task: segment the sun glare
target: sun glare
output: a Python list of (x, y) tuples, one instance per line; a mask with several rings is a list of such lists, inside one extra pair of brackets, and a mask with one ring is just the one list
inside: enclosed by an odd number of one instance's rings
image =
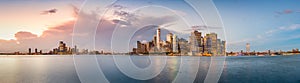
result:
[(65, 20), (67, 21), (76, 21), (78, 19), (75, 17), (70, 17)]

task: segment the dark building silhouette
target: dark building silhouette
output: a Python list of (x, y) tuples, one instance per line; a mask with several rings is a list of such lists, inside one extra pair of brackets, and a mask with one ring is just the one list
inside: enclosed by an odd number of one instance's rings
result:
[(28, 53), (30, 56), (31, 52), (31, 48), (28, 49)]
[(42, 50), (41, 49), (39, 53), (42, 54)]
[(35, 54), (39, 53), (38, 52), (36, 47), (35, 50)]

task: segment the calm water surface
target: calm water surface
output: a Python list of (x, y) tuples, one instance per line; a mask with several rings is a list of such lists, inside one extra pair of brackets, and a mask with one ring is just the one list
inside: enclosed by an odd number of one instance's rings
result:
[[(0, 83), (81, 83), (75, 69), (73, 58), (72, 56), (0, 56)], [(295, 56), (268, 56), (260, 57), (256, 56), (242, 57), (227, 57), (225, 63), (223, 72), (219, 81), (221, 83), (300, 83), (300, 55)], [(190, 68), (187, 68), (192, 70), (198, 68), (194, 68), (196, 63), (200, 63), (199, 66), (197, 75), (194, 81), (195, 83), (199, 83), (203, 82), (206, 76), (210, 64), (211, 58), (209, 57), (193, 57), (189, 56), (179, 57), (167, 57), (167, 61), (166, 65), (161, 73), (154, 78), (147, 80), (137, 80), (129, 77), (124, 74), (120, 71), (116, 65), (112, 56), (97, 56), (98, 64), (102, 70), (108, 80), (112, 83), (117, 83), (124, 82), (129, 83), (136, 82), (149, 83), (158, 82), (163, 83), (172, 82), (175, 78), (177, 74), (184, 73), (179, 71), (179, 67), (184, 63)], [(137, 66), (141, 68), (146, 68), (151, 62), (148, 56), (132, 56), (131, 59), (133, 63)], [(160, 62), (156, 61), (155, 64), (160, 65)], [(188, 75), (193, 72), (185, 72)], [(90, 63), (84, 63), (88, 65)], [(92, 70), (87, 72), (93, 72)]]

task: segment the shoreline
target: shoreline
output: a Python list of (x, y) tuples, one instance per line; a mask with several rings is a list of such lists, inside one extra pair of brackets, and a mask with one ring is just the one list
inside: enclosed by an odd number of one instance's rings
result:
[[(270, 56), (268, 57), (279, 56), (296, 56), (300, 55), (300, 54), (295, 54), (291, 55), (265, 55), (261, 56), (253, 55), (236, 56), (197, 56), (183, 55), (182, 56), (189, 57), (265, 57)], [(123, 55), (118, 54), (114, 55), (74, 55), (77, 56), (168, 56), (170, 55)], [(75, 56), (73, 55), (0, 55), (0, 57), (6, 57), (4, 56), (12, 57), (27, 56), (35, 56), (33, 57), (37, 56), (35, 57), (42, 56)], [(182, 57), (180, 56), (170, 56), (171, 57)]]

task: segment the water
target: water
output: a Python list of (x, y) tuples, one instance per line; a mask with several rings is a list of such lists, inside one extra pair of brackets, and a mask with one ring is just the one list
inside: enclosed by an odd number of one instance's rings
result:
[(226, 63), (225, 67), (222, 74), (220, 81), (222, 83), (233, 83), (237, 82), (242, 83), (299, 83), (300, 81), (300, 68), (299, 70), (300, 64), (300, 56), (298, 55), (296, 56), (275, 56), (255, 57), (228, 57)]
[[(72, 56), (0, 56), (0, 83), (80, 83), (79, 77), (76, 71)], [(300, 63), (300, 56), (268, 56), (260, 57), (256, 56), (242, 57), (227, 57), (225, 62), (224, 69), (219, 81), (221, 83), (263, 83), (295, 83), (300, 82)], [(200, 83), (204, 81), (210, 64), (211, 58), (209, 57), (192, 57), (188, 56), (180, 57), (172, 57), (168, 56), (166, 65), (161, 73), (160, 73), (154, 78), (147, 80), (139, 80), (131, 78), (127, 76), (119, 70), (112, 56), (97, 56), (98, 65), (104, 73), (106, 78), (112, 83), (128, 82), (129, 83), (135, 82), (150, 83), (156, 82), (164, 83), (171, 82), (175, 79), (176, 75), (183, 74), (188, 76), (193, 74), (193, 70), (197, 69), (197, 75), (193, 81), (197, 83), (198, 82)], [(131, 56), (132, 63), (141, 68), (145, 68), (152, 63), (148, 56)], [(156, 66), (160, 66), (162, 64), (158, 56), (150, 56), (155, 58), (159, 61), (153, 61)], [(182, 65), (187, 66), (188, 71), (179, 71), (180, 66), (184, 66)], [(87, 73), (91, 73), (94, 71), (87, 71)], [(197, 66), (195, 66), (196, 63), (201, 63)], [(153, 69), (153, 71), (158, 71), (158, 69)], [(84, 63), (88, 65), (90, 63)]]

